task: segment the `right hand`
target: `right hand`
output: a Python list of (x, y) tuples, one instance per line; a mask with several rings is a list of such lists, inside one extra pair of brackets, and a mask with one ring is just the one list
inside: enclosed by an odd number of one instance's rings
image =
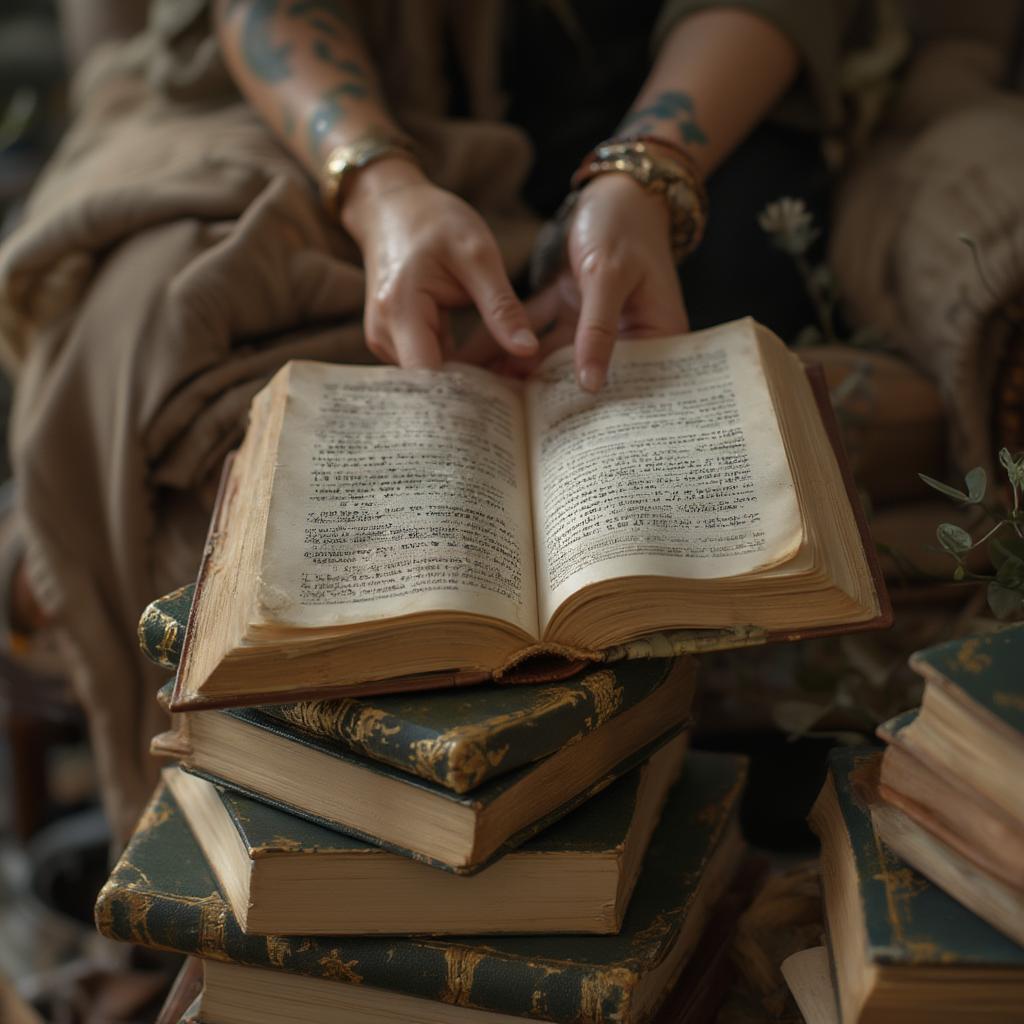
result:
[(341, 211), (343, 224), (361, 247), (367, 279), (364, 324), (368, 347), (379, 359), (406, 367), (438, 367), (451, 348), (447, 310), (474, 304), (493, 339), (512, 356), (530, 357), (539, 347), (525, 310), (508, 279), (496, 241), (481, 216), (459, 197), (432, 184), (413, 163), (400, 159), (382, 159), (360, 171)]

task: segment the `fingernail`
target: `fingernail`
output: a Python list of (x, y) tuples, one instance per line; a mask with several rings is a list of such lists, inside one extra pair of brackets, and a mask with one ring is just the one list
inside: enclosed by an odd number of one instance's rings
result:
[(583, 365), (579, 371), (579, 384), (585, 390), (591, 392), (597, 392), (601, 390), (605, 382), (605, 374), (602, 368), (598, 364), (589, 363)]
[(539, 344), (532, 332), (524, 328), (515, 331), (512, 335), (510, 340), (513, 347), (526, 354), (534, 352), (538, 347)]

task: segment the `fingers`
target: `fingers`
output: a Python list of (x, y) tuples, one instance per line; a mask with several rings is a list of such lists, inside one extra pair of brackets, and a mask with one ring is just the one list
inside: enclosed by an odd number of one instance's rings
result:
[(620, 323), (622, 337), (649, 338), (663, 337), (686, 333), (690, 328), (682, 292), (676, 272), (672, 267), (668, 273), (651, 272), (644, 276), (639, 286), (630, 297)]
[(387, 303), (387, 317), (378, 304), (366, 317), (366, 332), (368, 348), (383, 362), (392, 363), (405, 368), (438, 368), (443, 360), (442, 350), (446, 333), (443, 328), (441, 311), (428, 296), (413, 296)]
[(588, 256), (581, 263), (578, 278), (581, 299), (580, 314), (575, 337), (575, 360), (578, 383), (585, 390), (596, 393), (604, 386), (612, 350), (619, 333), (619, 320), (625, 303), (634, 286), (631, 275), (627, 275), (626, 268), (601, 262)]
[(496, 247), (481, 245), (473, 247), (460, 263), (461, 281), (495, 341), (513, 356), (526, 357), (533, 355), (538, 350), (538, 341), (532, 330), (526, 310), (511, 286)]

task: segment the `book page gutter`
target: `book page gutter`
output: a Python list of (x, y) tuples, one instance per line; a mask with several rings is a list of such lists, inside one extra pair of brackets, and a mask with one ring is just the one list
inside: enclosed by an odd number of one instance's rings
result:
[(388, 367), (337, 367), (298, 362), (294, 365), (271, 502), (260, 590), (261, 606), (266, 622), (307, 627), (343, 625), (430, 611), (464, 611), (506, 620), (536, 636), (535, 583), (522, 407), (518, 396), (482, 371), (460, 366), (444, 372), (400, 370)]
[(649, 575), (702, 579), (736, 576), (782, 563), (799, 551), (803, 528), (792, 477), (752, 329), (742, 321), (677, 339), (618, 342), (606, 388), (598, 395), (585, 394), (574, 381), (571, 350), (563, 349), (549, 358), (527, 388), (527, 410), (534, 477), (534, 519), (537, 538), (539, 597), (542, 630), (563, 601), (585, 585), (622, 576)]

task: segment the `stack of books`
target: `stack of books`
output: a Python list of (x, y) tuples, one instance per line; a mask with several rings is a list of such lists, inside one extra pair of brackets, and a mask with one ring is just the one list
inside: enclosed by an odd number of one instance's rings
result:
[(494, 1023), (528, 1018), (579, 1023), (651, 1021), (665, 1002), (675, 1021), (693, 1020), (712, 1003), (737, 900), (730, 893), (745, 854), (736, 819), (746, 763), (732, 755), (686, 754), (695, 652), (883, 626), (891, 620), (888, 602), (837, 444), (824, 383), (769, 332), (747, 319), (687, 336), (617, 346), (607, 386), (598, 397), (578, 391), (570, 350), (557, 351), (521, 386), (468, 365), (428, 371), (291, 362), (254, 398), (246, 440), (226, 468), (196, 586), (143, 618), (142, 641), (177, 676), (164, 697), (176, 723), (153, 747), (174, 760), (96, 905), (98, 926), (107, 936), (202, 957), (205, 986), (199, 1015), (211, 1024), (341, 1020)]
[(828, 779), (811, 815), (811, 825), (822, 840), (822, 869), (828, 949), (797, 954), (783, 968), (809, 1024), (876, 1022), (1024, 1022), (1024, 733), (1024, 626), (989, 635), (945, 643), (914, 654), (910, 662), (926, 681), (921, 707), (886, 723), (880, 730), (886, 750), (834, 750)]
[[(740, 756), (686, 752), (694, 661), (683, 658), (627, 662), (557, 683), (190, 712), (156, 747), (178, 753), (97, 902), (97, 925), (112, 938), (201, 957), (205, 966), (200, 1018), (209, 1024), (272, 1021), (497, 1021), (531, 1017), (555, 1021), (650, 1020), (667, 996), (694, 1001), (706, 984), (707, 963), (679, 984), (713, 915), (737, 916), (729, 894), (745, 856), (736, 815), (747, 767)], [(720, 955), (727, 935), (712, 942)]]
[(910, 663), (926, 680), (921, 706), (886, 723), (878, 732), (888, 745), (881, 761), (877, 802), (872, 812), (878, 832), (891, 848), (942, 889), (1019, 944), (1024, 944), (1024, 626), (1015, 626), (990, 635), (948, 642), (914, 654)]

